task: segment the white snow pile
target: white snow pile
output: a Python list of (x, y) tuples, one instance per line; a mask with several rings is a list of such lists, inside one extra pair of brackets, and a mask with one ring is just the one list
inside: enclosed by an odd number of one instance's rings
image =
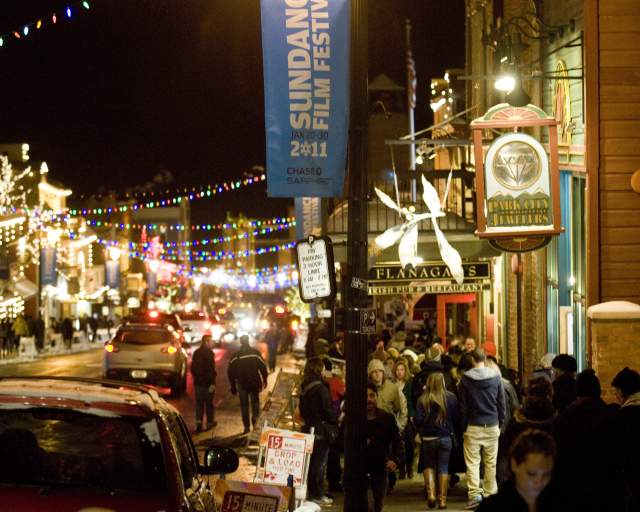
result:
[(587, 310), (588, 317), (592, 319), (640, 319), (640, 305), (626, 301), (612, 301), (590, 306)]

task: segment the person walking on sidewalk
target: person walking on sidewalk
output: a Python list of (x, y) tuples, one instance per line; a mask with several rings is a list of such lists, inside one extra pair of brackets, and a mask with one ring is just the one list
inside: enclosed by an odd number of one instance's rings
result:
[(193, 354), (191, 366), (191, 372), (193, 377), (195, 392), (195, 410), (196, 432), (202, 432), (204, 411), (206, 407), (207, 425), (207, 431), (217, 425), (214, 419), (214, 408), (213, 401), (215, 390), (216, 371), (215, 366), (215, 355), (211, 347), (211, 336), (205, 334), (202, 338), (200, 347)]
[[(446, 390), (444, 377), (442, 373), (436, 371), (428, 376), (424, 392), (419, 398), (416, 411), (415, 422), (422, 440), (422, 459), (425, 466), (424, 475), (428, 506), (432, 508), (436, 506), (436, 494), (438, 507), (442, 509), (446, 508), (449, 479), (449, 462), (454, 441), (457, 441), (459, 418), (458, 401), (454, 394)], [(438, 484), (436, 492), (436, 474), (438, 478)]]
[(373, 383), (369, 382), (367, 390), (367, 437), (366, 466), (369, 472), (369, 482), (373, 499), (373, 512), (381, 512), (384, 504), (384, 498), (387, 493), (387, 487), (389, 479), (389, 472), (394, 472), (403, 460), (403, 449), (402, 442), (397, 424), (393, 415), (386, 412), (378, 407), (378, 389)]
[[(481, 502), (482, 498), (497, 493), (496, 468), (500, 429), (506, 419), (506, 408), (504, 390), (499, 372), (484, 366), (485, 356), (481, 349), (474, 349), (469, 355), (472, 368), (465, 372), (460, 380), (458, 393), (462, 422), (464, 443), (463, 444), (469, 499), (466, 509), (476, 509)], [(483, 486), (480, 486), (480, 465), (482, 459), (484, 470)]]
[[(255, 428), (260, 412), (259, 392), (266, 387), (268, 374), (267, 367), (260, 353), (249, 346), (249, 338), (246, 334), (240, 337), (241, 348), (230, 359), (227, 372), (232, 394), (239, 394), (242, 418), (244, 429), (243, 433), (248, 433), (251, 425)], [(249, 406), (251, 405), (251, 421), (250, 423)]]
[(277, 326), (273, 321), (265, 334), (265, 342), (268, 348), (268, 360), (269, 372), (275, 371), (279, 337), (278, 332)]
[(330, 444), (334, 442), (338, 431), (337, 418), (331, 402), (330, 391), (323, 378), (324, 364), (321, 358), (313, 357), (307, 361), (304, 371), (299, 406), (304, 425), (302, 431), (308, 433), (314, 428), (314, 438), (313, 451), (309, 462), (308, 483), (308, 491), (309, 499), (318, 504), (330, 504), (334, 501), (326, 495), (324, 488), (324, 477), (327, 463)]

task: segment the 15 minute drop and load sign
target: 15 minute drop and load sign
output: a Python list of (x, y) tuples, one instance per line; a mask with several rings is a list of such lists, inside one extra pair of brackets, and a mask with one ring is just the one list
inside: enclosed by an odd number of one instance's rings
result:
[(299, 277), (299, 288), (301, 300), (305, 302), (313, 302), (335, 297), (335, 271), (333, 259), (333, 251), (330, 239), (326, 237), (317, 237), (310, 236), (306, 239), (298, 241), (296, 248)]

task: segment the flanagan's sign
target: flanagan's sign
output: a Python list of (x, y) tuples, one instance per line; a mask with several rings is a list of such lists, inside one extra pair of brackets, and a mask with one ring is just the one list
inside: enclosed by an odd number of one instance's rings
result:
[[(424, 263), (414, 267), (403, 268), (399, 265), (382, 265), (371, 268), (368, 273), (368, 280), (369, 284), (376, 284), (376, 282), (401, 281), (440, 281), (453, 279), (449, 269), (444, 263)], [(463, 264), (464, 278), (464, 282), (476, 280), (490, 280), (490, 262), (469, 262)]]

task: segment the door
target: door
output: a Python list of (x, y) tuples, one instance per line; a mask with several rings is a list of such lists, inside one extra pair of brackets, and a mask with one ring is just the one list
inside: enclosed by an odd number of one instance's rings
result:
[(469, 336), (474, 337), (477, 341), (477, 294), (446, 294), (438, 295), (437, 300), (437, 317), (438, 335), (444, 342), (456, 335)]

